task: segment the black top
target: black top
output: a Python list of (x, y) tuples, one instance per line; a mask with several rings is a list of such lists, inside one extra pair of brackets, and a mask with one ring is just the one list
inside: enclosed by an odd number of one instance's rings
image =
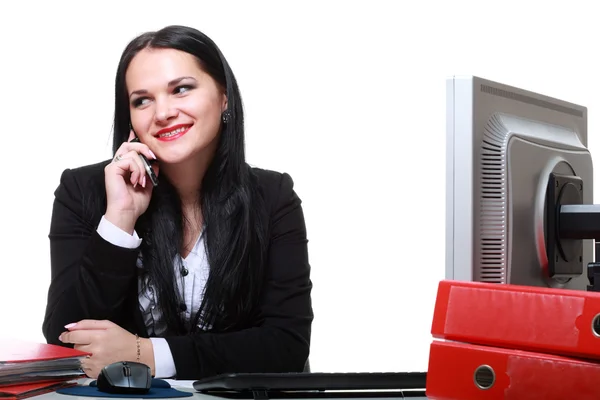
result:
[[(269, 214), (270, 234), (263, 299), (257, 319), (233, 332), (202, 332), (195, 334), (165, 338), (172, 352), (178, 379), (197, 379), (221, 373), (242, 372), (298, 372), (303, 370), (308, 357), (313, 314), (310, 295), (312, 287), (308, 257), (305, 222), (300, 200), (293, 188), (293, 181), (288, 174), (254, 168)], [(97, 227), (105, 211), (106, 197), (104, 182), (104, 168), (110, 160), (101, 163), (64, 171), (55, 194), (50, 230), (51, 276), (47, 307), (42, 329), (48, 343), (66, 346), (57, 339), (67, 324), (84, 319), (108, 319), (140, 337), (148, 337), (139, 308), (136, 264), (138, 250), (119, 247), (104, 240), (97, 232)]]

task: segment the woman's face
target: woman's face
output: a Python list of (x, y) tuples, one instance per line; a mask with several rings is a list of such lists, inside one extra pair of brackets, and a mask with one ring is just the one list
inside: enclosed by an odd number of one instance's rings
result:
[(221, 114), (227, 107), (226, 97), (219, 85), (206, 73), (200, 67), (193, 55), (177, 50), (169, 49), (144, 49), (133, 58), (126, 73), (126, 83), (130, 106), (131, 124), (140, 141), (149, 146), (161, 163), (172, 164), (180, 163), (205, 154), (207, 149), (213, 149), (221, 125)]

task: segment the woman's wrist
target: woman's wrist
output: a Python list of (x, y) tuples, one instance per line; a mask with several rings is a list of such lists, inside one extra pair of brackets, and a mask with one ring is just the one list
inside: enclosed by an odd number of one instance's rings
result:
[(126, 232), (132, 235), (134, 231), (137, 218), (133, 214), (133, 212), (116, 212), (108, 208), (104, 216), (107, 220), (117, 227)]
[[(151, 371), (151, 375), (154, 377), (156, 373), (156, 369), (155, 365), (153, 344), (151, 340), (146, 338), (139, 338), (139, 347), (140, 351), (139, 356), (139, 362), (146, 365), (150, 367)], [(137, 348), (136, 353), (137, 355)]]

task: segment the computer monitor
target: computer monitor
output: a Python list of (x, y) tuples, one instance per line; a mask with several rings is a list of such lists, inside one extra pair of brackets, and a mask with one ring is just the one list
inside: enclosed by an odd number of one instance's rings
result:
[(455, 77), (447, 79), (447, 142), (446, 279), (586, 290), (588, 284), (587, 267), (594, 257), (594, 238), (598, 236), (600, 211), (593, 205), (593, 170), (591, 154), (588, 149), (587, 108), (551, 97), (473, 76)]

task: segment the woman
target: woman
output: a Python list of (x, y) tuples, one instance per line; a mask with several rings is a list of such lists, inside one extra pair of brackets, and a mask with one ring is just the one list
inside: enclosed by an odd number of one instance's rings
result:
[[(234, 75), (217, 46), (207, 36), (189, 27), (172, 26), (136, 37), (123, 51), (116, 77), (113, 160), (64, 171), (55, 194), (50, 232), (52, 274), (43, 331), (47, 341), (92, 353), (82, 366), (89, 377), (96, 378), (103, 366), (119, 361), (138, 361), (147, 364), (158, 378), (196, 379), (225, 372), (302, 372), (308, 357), (312, 319), (310, 268), (308, 261), (306, 231), (301, 202), (294, 191), (290, 175), (250, 167), (245, 163), (242, 103)], [(155, 187), (151, 184), (140, 154), (150, 160), (160, 183)]]

